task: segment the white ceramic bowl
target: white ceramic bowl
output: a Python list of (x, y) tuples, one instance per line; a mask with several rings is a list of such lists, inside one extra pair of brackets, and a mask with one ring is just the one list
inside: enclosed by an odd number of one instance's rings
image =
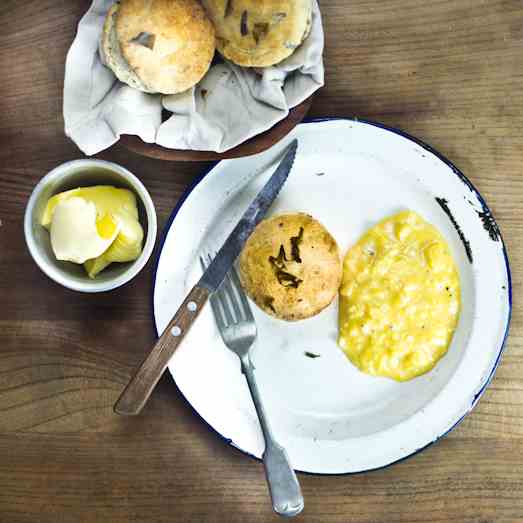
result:
[[(126, 169), (114, 163), (100, 160), (84, 159), (64, 163), (51, 171), (36, 185), (27, 204), (24, 221), (24, 230), (26, 242), (33, 259), (46, 275), (63, 286), (73, 290), (91, 293), (112, 290), (126, 283), (139, 273), (152, 254), (157, 234), (157, 222), (154, 204), (147, 190), (137, 177)], [(138, 259), (133, 262), (111, 264), (94, 279), (88, 277), (82, 265), (56, 260), (51, 248), (49, 232), (40, 225), (40, 218), (50, 197), (65, 190), (94, 185), (111, 185), (132, 190), (137, 197), (139, 216), (145, 235), (143, 250)]]

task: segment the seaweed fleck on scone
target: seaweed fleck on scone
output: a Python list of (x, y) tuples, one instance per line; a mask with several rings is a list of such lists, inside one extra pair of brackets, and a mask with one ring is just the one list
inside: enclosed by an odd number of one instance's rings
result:
[(240, 66), (249, 67), (265, 67), (277, 64), (292, 54), (308, 35), (311, 27), (312, 13), (312, 4), (310, 0), (203, 0), (203, 4), (216, 29), (216, 45), (218, 50), (224, 57)]
[(329, 305), (337, 294), (341, 279), (341, 260), (337, 243), (324, 226), (312, 217), (303, 213), (295, 213), (276, 216), (263, 221), (258, 225), (247, 241), (239, 259), (240, 278), (246, 293), (265, 312), (277, 318), (289, 321), (295, 321), (311, 317), (317, 314)]

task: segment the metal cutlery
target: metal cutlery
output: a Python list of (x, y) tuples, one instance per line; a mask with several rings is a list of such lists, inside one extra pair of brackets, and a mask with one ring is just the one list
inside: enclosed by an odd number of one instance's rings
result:
[(169, 361), (200, 313), (208, 299), (218, 288), (241, 251), (245, 242), (256, 226), (263, 218), (280, 191), (288, 176), (293, 164), (297, 147), (297, 140), (293, 139), (274, 173), (250, 205), (198, 282), (188, 294), (151, 351), (124, 390), (114, 407), (115, 412), (122, 415), (135, 415), (140, 412), (166, 368)]
[[(240, 358), (242, 371), (245, 376), (259, 420), (265, 442), (265, 449), (263, 455), (263, 461), (273, 507), (276, 513), (289, 517), (299, 514), (303, 510), (304, 502), (300, 486), (295, 473), (291, 466), (285, 449), (276, 441), (270, 426), (261, 398), (255, 375), (255, 368), (250, 357), (251, 351), (257, 337), (257, 328), (250, 306), (241, 286), (236, 270), (233, 266), (226, 276), (219, 289), (211, 296), (210, 301), (216, 323), (223, 341), (226, 346)], [(204, 272), (213, 259), (209, 256), (200, 258)]]

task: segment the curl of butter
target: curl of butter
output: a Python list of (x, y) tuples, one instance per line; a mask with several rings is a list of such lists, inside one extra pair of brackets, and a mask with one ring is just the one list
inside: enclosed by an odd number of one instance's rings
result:
[(55, 208), (50, 230), (51, 244), (55, 257), (59, 260), (81, 264), (90, 259), (98, 257), (109, 248), (119, 233), (120, 224), (112, 215), (108, 214), (98, 218), (96, 207), (93, 203), (78, 197), (74, 197), (58, 203)]
[(144, 231), (139, 221), (136, 197), (132, 191), (108, 186), (93, 186), (74, 189), (57, 194), (50, 198), (41, 218), (41, 224), (50, 230), (53, 249), (57, 258), (83, 264), (88, 276), (93, 278), (112, 262), (129, 262), (138, 258), (142, 250)]

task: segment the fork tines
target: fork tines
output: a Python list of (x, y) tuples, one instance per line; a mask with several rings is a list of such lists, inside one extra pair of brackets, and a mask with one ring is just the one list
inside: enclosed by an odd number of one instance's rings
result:
[[(237, 271), (233, 264), (219, 288), (210, 298), (211, 305), (219, 328), (238, 323), (248, 321), (255, 321), (245, 294), (242, 288)], [(209, 266), (212, 261), (211, 255), (207, 253), (207, 256), (200, 256), (201, 265), (204, 270)]]

